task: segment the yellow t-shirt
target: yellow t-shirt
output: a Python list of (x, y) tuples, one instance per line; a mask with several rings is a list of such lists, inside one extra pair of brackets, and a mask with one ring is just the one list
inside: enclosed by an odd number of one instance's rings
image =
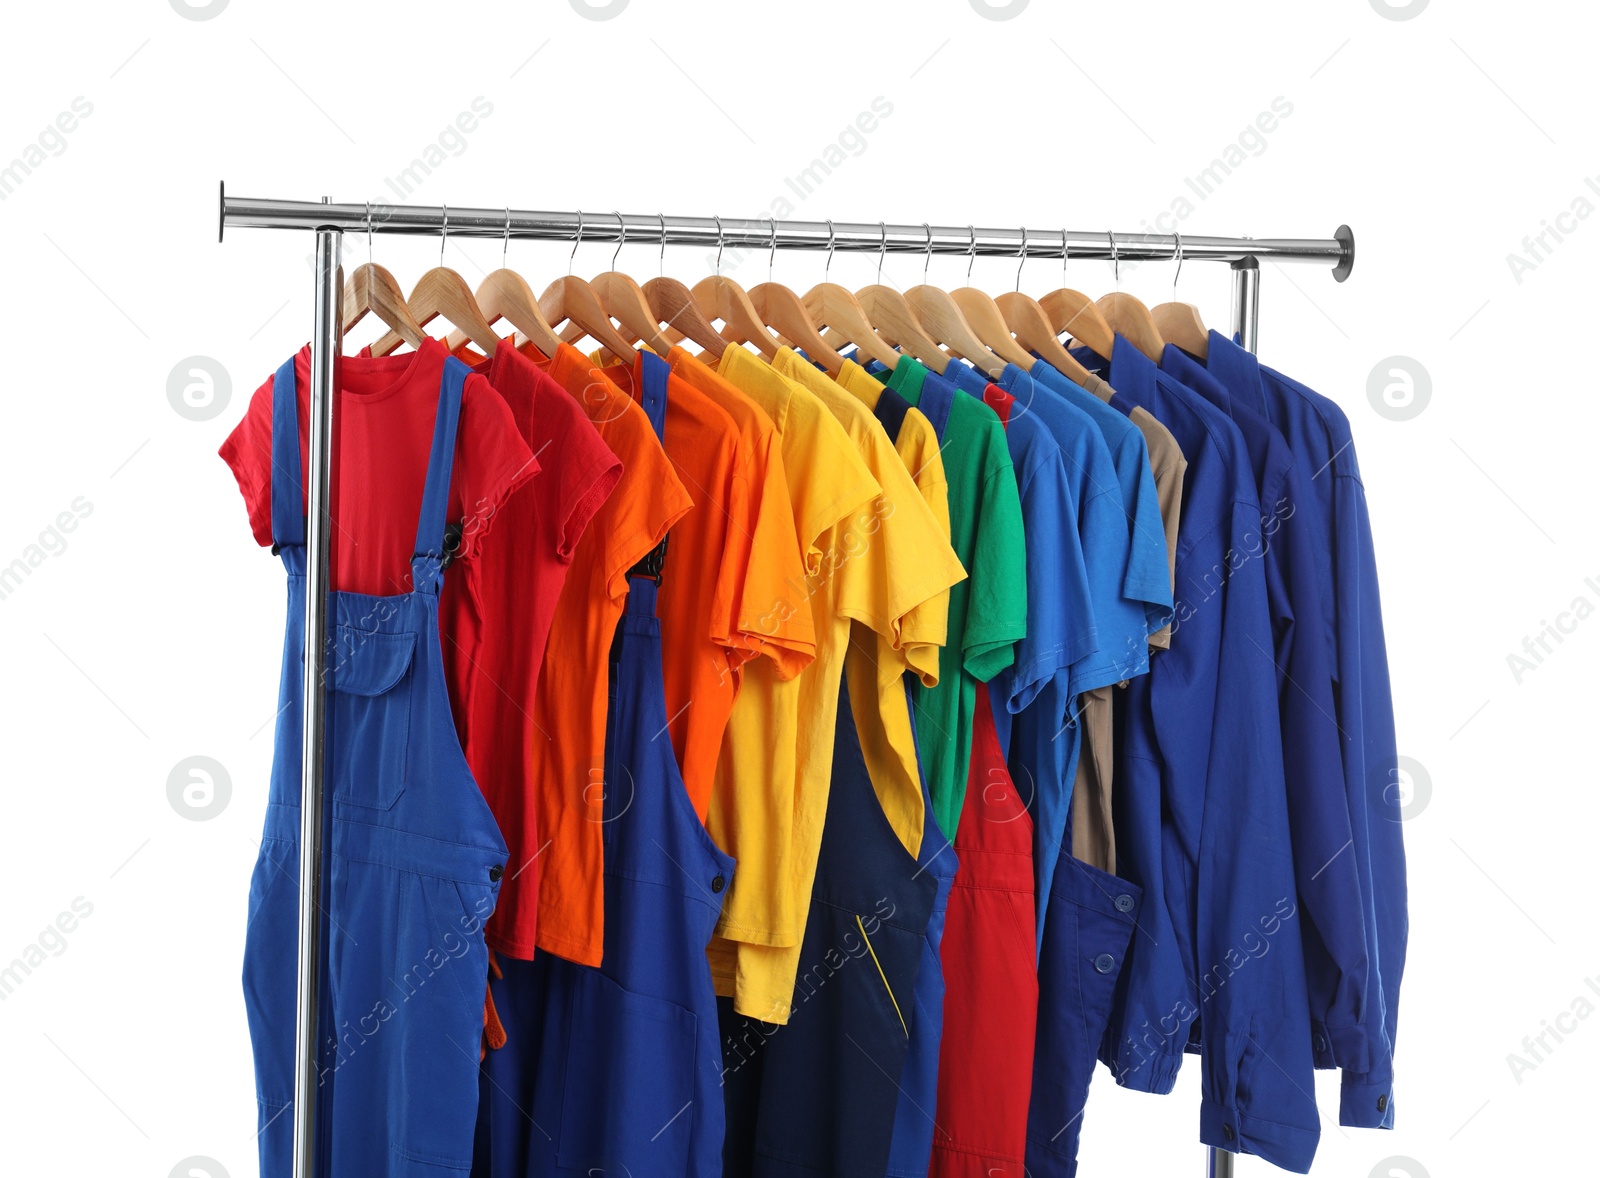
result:
[[(708, 951), (718, 992), (732, 995), (737, 1012), (773, 1023), (788, 1022), (827, 808), (839, 688), (853, 619), (881, 633), (893, 633), (893, 621), (965, 574), (946, 544), (944, 560), (927, 543), (938, 531), (875, 419), (858, 401), (824, 379), (825, 389), (812, 393), (809, 383), (791, 381), (749, 351), (729, 348), (717, 371), (764, 409), (779, 430), (785, 465), (811, 493), (833, 502), (852, 500), (851, 506), (807, 546), (807, 586), (817, 641), (817, 659), (796, 679), (795, 806), (791, 843), (791, 885), (796, 915), (793, 943), (779, 946), (714, 940)], [(730, 725), (766, 722), (754, 704), (747, 713), (737, 705)], [(891, 476), (887, 487), (876, 477), (874, 463)], [(808, 506), (791, 487), (798, 512)]]
[[(803, 672), (788, 676), (774, 659), (755, 659), (744, 665), (742, 681), (723, 734), (706, 823), (715, 843), (737, 859), (738, 866), (718, 923), (712, 958), (726, 987), (734, 982), (734, 958), (729, 942), (785, 947), (799, 944), (800, 906), (795, 892), (793, 856)], [(791, 407), (791, 392), (766, 365), (743, 366), (736, 358), (720, 373), (682, 348), (673, 348), (667, 357), (675, 372), (698, 387), (741, 399), (766, 422), (773, 435), (773, 466), (782, 478), (788, 546), (798, 548), (797, 568), (769, 590), (770, 599), (762, 603), (768, 629), (784, 629), (803, 616), (808, 634), (814, 634), (810, 579), (817, 569), (829, 529), (872, 501), (878, 489), (843, 432), (819, 405)]]
[[(911, 632), (906, 619), (928, 613), (930, 601), (949, 603), (949, 586), (966, 576), (950, 545), (944, 470), (937, 443), (912, 450), (913, 459), (898, 453), (867, 406), (865, 397), (851, 390), (851, 418), (864, 418), (873, 428), (860, 430), (863, 456), (876, 478), (903, 506), (902, 536), (918, 546), (913, 561), (932, 563), (946, 570), (938, 592), (899, 614), (889, 629), (853, 622), (846, 665), (852, 709), (869, 774), (884, 813), (909, 855), (916, 857), (924, 837), (925, 819), (920, 771), (903, 675), (912, 665), (908, 657), (915, 650), (928, 652), (936, 670), (939, 648), (926, 642), (931, 626), (926, 624), (915, 647), (904, 640)], [(830, 395), (837, 401), (842, 387), (786, 348), (775, 357), (774, 366), (821, 396)], [(912, 476), (912, 463), (918, 464), (927, 486), (919, 486)], [(944, 637), (945, 619), (942, 611), (937, 616), (940, 645)], [(923, 417), (930, 438), (934, 437), (930, 423)], [(930, 497), (946, 510), (936, 511)]]
[[(894, 447), (941, 526), (947, 544), (951, 533), (947, 484), (938, 436), (930, 420), (914, 406), (906, 412)], [(927, 688), (937, 686), (939, 675), (939, 648), (946, 644), (948, 631), (949, 594), (947, 590), (917, 607), (903, 621), (897, 641), (904, 650), (905, 661)], [(853, 361), (847, 360), (836, 382), (861, 399), (869, 409), (875, 408), (886, 386)]]

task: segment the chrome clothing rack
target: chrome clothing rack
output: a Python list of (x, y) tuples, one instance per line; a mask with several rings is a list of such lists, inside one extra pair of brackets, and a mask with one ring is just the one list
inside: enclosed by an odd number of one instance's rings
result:
[[(304, 673), (300, 879), (293, 1155), (293, 1178), (315, 1178), (318, 1034), (324, 823), (325, 642), (328, 589), (328, 513), (335, 357), (341, 345), (341, 236), (345, 232), (583, 241), (717, 247), (719, 267), (723, 250), (814, 250), (977, 257), (1203, 261), (1228, 262), (1233, 268), (1233, 329), (1246, 349), (1256, 351), (1261, 260), (1326, 265), (1342, 283), (1354, 267), (1354, 236), (1348, 226), (1340, 226), (1330, 238), (1240, 238), (1098, 231), (679, 216), (344, 203), (230, 197), (219, 185), (219, 242), (227, 227), (311, 230), (316, 236), (314, 320), (311, 341), (307, 554), (306, 649)], [(1232, 1178), (1234, 1154), (1213, 1148), (1208, 1169), (1211, 1178)]]

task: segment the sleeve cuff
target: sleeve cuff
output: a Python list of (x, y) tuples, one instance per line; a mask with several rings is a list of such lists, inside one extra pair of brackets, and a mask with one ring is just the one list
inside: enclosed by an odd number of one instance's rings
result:
[(1383, 1129), (1392, 1129), (1394, 1122), (1393, 1086), (1372, 1075), (1346, 1072), (1342, 1078), (1339, 1125), (1347, 1127)]
[(1320, 1126), (1305, 1127), (1283, 1124), (1239, 1113), (1237, 1109), (1206, 1099), (1201, 1106), (1200, 1138), (1204, 1145), (1229, 1152), (1253, 1154), (1278, 1167), (1296, 1173), (1309, 1173), (1320, 1136)]

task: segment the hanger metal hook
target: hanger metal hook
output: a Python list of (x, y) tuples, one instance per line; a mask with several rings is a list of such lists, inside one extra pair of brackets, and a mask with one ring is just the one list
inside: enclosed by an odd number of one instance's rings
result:
[(973, 225), (969, 224), (969, 235), (970, 239), (968, 256), (969, 260), (967, 275), (967, 285), (971, 286), (971, 274), (973, 262), (975, 258), (977, 249), (976, 242), (975, 229)]
[(441, 237), (439, 266), (444, 267), (445, 245), (448, 233), (448, 206), (442, 203), (441, 208), (442, 215), (441, 228)]
[(619, 239), (618, 244), (614, 252), (610, 267), (613, 271), (616, 269), (617, 259), (620, 254), (621, 249), (626, 241), (626, 223), (619, 211), (614, 210), (614, 214), (617, 218), (619, 225)]
[(1062, 286), (1066, 287), (1066, 278), (1067, 264), (1069, 253), (1069, 243), (1068, 232), (1064, 227), (1061, 231), (1062, 239)]
[(1020, 293), (1020, 277), (1023, 266), (1027, 259), (1027, 231), (1025, 225), (1021, 231), (1021, 239), (1019, 243), (1019, 263), (1014, 284), (1014, 290)]
[(507, 267), (509, 241), (511, 232), (511, 216), (509, 206), (507, 206), (505, 210), (506, 219), (503, 239), (502, 258), (502, 270)]
[(771, 234), (769, 246), (769, 264), (768, 281), (771, 282), (773, 278), (775, 252), (777, 243), (777, 231), (775, 218), (769, 218), (769, 222)]
[(658, 211), (658, 220), (660, 224), (660, 241), (658, 263), (658, 276), (664, 277), (664, 256), (667, 234), (664, 214)]
[(716, 274), (720, 277), (723, 250), (724, 246), (724, 232), (721, 220), (719, 215), (714, 215), (714, 219), (716, 223), (718, 236), (717, 241), (717, 253), (715, 267)]
[(1177, 301), (1178, 282), (1184, 259), (1181, 234), (1174, 232), (1175, 245), (1176, 267), (1173, 280), (1173, 299)]
[(882, 268), (886, 251), (887, 242), (886, 227), (885, 222), (880, 221), (880, 249), (877, 266), (877, 283), (881, 285), (882, 279)]
[(584, 227), (584, 215), (581, 209), (577, 211), (578, 222), (575, 234), (574, 244), (569, 255), (569, 262), (568, 275), (571, 276), (573, 263), (577, 249), (582, 240)]
[(1117, 245), (1113, 231), (1107, 231), (1108, 241), (1110, 245), (1114, 267), (1114, 280), (1116, 287), (1120, 292), (1120, 259)]
[(927, 239), (926, 243), (923, 278), (923, 285), (927, 284), (929, 264), (931, 260), (932, 249), (933, 245), (933, 237), (929, 223), (924, 222), (924, 228)]
[(370, 200), (364, 203), (366, 208), (365, 219), (369, 250), (369, 266), (373, 265), (373, 237), (371, 203)]
[(835, 247), (835, 231), (833, 223), (830, 218), (827, 222), (829, 234), (828, 245), (828, 249), (825, 264), (824, 282), (828, 281)]

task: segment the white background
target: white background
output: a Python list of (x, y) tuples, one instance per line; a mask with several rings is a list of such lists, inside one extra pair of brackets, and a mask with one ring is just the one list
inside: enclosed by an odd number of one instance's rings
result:
[[(0, 566), (20, 556), (80, 496), (93, 510), (0, 606), (8, 783), (0, 832), (0, 964), (48, 939), (46, 960), (0, 1001), (0, 1171), (160, 1176), (193, 1155), (220, 1163), (195, 1173), (255, 1174), (253, 1078), (239, 980), (248, 881), (264, 806), (281, 636), (282, 568), (251, 542), (239, 496), (215, 451), (259, 382), (310, 334), (309, 236), (237, 230), (217, 245), (217, 181), (246, 196), (393, 200), (392, 179), (480, 95), (493, 111), (410, 197), (414, 203), (766, 216), (773, 198), (880, 95), (894, 110), (792, 216), (1137, 231), (1187, 195), (1186, 233), (1323, 236), (1348, 221), (1359, 243), (1353, 280), (1337, 286), (1323, 268), (1263, 268), (1262, 358), (1337, 399), (1351, 417), (1376, 529), (1401, 749), (1431, 781), (1431, 798), (1408, 823), (1412, 928), (1398, 1055), (1396, 1131), (1339, 1130), (1336, 1083), (1324, 1074), (1318, 1175), (1593, 1173), (1600, 1018), (1588, 1019), (1518, 1080), (1506, 1060), (1600, 975), (1595, 912), (1597, 621), (1584, 621), (1518, 683), (1506, 658), (1580, 596), (1599, 605), (1592, 348), (1600, 217), (1583, 221), (1518, 281), (1506, 259), (1581, 195), (1598, 204), (1592, 25), (1583, 7), (1440, 2), (1402, 21), (1364, 1), (1027, 5), (1010, 20), (985, 19), (965, 0), (777, 5), (635, 0), (610, 21), (583, 17), (565, 0), (505, 6), (235, 2), (205, 21), (149, 3), (12, 7), (0, 94), (0, 162), (22, 152), (80, 96), (93, 108), (0, 203), (1, 311), (13, 339), (0, 400)], [(1121, 1092), (1101, 1073), (1084, 1123), (1083, 1174), (1201, 1174), (1194, 1063), (1168, 1098)], [(218, 416), (196, 423), (168, 403), (168, 374), (195, 354), (220, 362), (232, 389)], [(1369, 373), (1396, 354), (1427, 371), (1432, 400), (1410, 421), (1388, 420), (1368, 402)], [(210, 821), (182, 817), (167, 795), (173, 767), (198, 754), (222, 763), (232, 796)], [(1203, 201), (1186, 185), (1281, 95), (1293, 112)], [(1228, 321), (1227, 268), (1190, 263), (1178, 289), (1216, 326)], [(438, 257), (437, 241), (379, 238), (374, 252), (407, 286)], [(517, 242), (510, 260), (538, 290), (567, 268), (567, 245)], [(1122, 286), (1152, 303), (1172, 297), (1170, 263), (1124, 267)], [(445, 257), (472, 282), (499, 262), (498, 243), (451, 242)], [(780, 255), (776, 277), (803, 290), (823, 275), (821, 256)], [(1114, 285), (1107, 264), (1073, 262), (1068, 283), (1098, 296)], [(705, 250), (669, 249), (667, 272), (692, 282), (708, 270)], [(995, 292), (1012, 287), (1015, 264), (980, 258), (972, 277)], [(831, 277), (855, 287), (873, 279), (871, 257), (839, 255)], [(1061, 285), (1059, 263), (1029, 262), (1021, 286), (1037, 295)], [(644, 279), (658, 269), (655, 246), (628, 246), (618, 264)], [(59, 941), (42, 932), (80, 896), (93, 910)], [(920, 282), (920, 259), (890, 257), (885, 281)], [(611, 245), (581, 248), (577, 273), (609, 269)], [(965, 263), (942, 258), (930, 280), (961, 286)], [(759, 255), (738, 276), (765, 278)]]

